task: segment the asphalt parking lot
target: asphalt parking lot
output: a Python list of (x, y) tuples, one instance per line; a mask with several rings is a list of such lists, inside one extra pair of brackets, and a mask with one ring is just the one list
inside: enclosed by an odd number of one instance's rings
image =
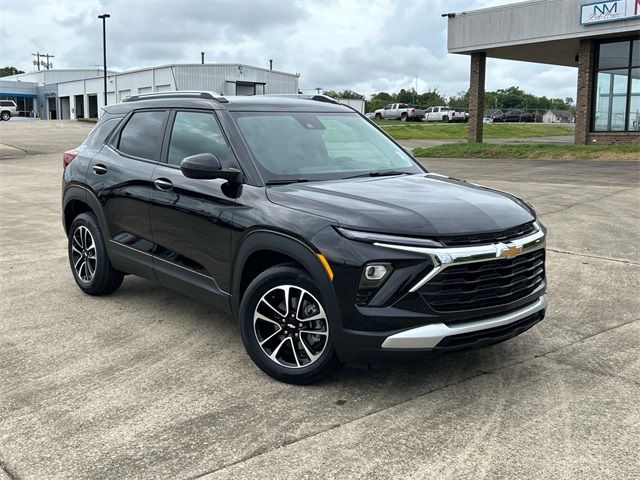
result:
[(487, 349), (441, 357), (418, 364), (377, 370), (342, 369), (321, 384), (307, 388), (281, 384), (260, 373), (245, 353), (235, 321), (211, 308), (140, 279), (127, 277), (122, 288), (112, 296), (95, 298), (84, 295), (75, 285), (66, 259), (66, 241), (60, 221), (61, 152), (78, 144), (92, 126), (71, 121), (0, 122), (0, 479), (157, 478), (474, 478), (583, 478), (634, 479), (640, 478), (640, 249), (640, 161), (586, 161), (428, 160), (429, 169), (514, 192), (532, 203), (549, 230), (548, 271), (550, 306), (545, 320), (523, 335)]

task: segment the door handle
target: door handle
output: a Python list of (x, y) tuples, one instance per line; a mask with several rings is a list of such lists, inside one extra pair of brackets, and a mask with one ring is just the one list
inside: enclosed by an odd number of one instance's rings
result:
[(159, 178), (154, 181), (154, 183), (155, 187), (159, 190), (165, 191), (169, 191), (172, 190), (173, 186), (172, 182), (166, 179)]
[(95, 174), (100, 175), (107, 173), (107, 169), (104, 165), (100, 164), (97, 164), (92, 167)]

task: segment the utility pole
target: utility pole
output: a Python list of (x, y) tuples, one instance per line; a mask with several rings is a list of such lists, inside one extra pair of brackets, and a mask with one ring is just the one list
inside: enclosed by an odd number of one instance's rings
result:
[(45, 67), (47, 70), (51, 68), (52, 67), (52, 63), (48, 60), (51, 58), (56, 58), (52, 55), (46, 54), (43, 55), (46, 57), (46, 63)]
[(40, 72), (40, 53), (38, 52), (36, 53), (32, 53), (32, 56), (37, 57), (35, 58), (37, 59), (32, 62), (37, 65), (38, 72), (39, 70)]
[(269, 59), (269, 69), (272, 70), (273, 70), (273, 59)]
[(203, 64), (204, 66), (205, 60), (204, 61), (205, 56), (205, 52), (203, 52), (205, 51), (201, 52), (201, 64)]
[(107, 106), (107, 71), (106, 48), (106, 18), (110, 18), (110, 14), (105, 14), (98, 15), (98, 18), (102, 19), (103, 27), (103, 51), (104, 83), (104, 105)]

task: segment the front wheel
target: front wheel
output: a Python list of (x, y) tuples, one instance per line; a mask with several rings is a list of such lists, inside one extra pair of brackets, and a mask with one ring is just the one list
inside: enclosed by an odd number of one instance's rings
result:
[(124, 273), (114, 269), (110, 262), (101, 230), (95, 216), (89, 213), (82, 213), (75, 218), (70, 227), (68, 241), (68, 253), (71, 269), (75, 280), (80, 289), (90, 295), (104, 295), (112, 293), (120, 287), (124, 277)]
[(254, 279), (247, 289), (242, 299), (240, 311), (240, 318), (243, 342), (247, 352), (253, 361), (263, 372), (280, 381), (295, 384), (310, 384), (321, 380), (339, 364), (332, 342), (329, 319), (319, 291), (309, 274), (298, 268), (287, 266), (276, 266), (267, 270)]

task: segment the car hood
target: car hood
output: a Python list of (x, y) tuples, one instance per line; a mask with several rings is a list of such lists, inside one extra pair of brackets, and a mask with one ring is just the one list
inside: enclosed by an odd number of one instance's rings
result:
[(462, 181), (433, 174), (418, 174), (414, 175), (373, 178), (365, 178), (307, 183), (299, 183), (267, 188), (268, 199), (276, 204), (332, 219), (343, 227), (372, 232), (429, 237), (491, 232), (505, 230), (534, 220), (534, 216), (516, 198), (505, 193)]

